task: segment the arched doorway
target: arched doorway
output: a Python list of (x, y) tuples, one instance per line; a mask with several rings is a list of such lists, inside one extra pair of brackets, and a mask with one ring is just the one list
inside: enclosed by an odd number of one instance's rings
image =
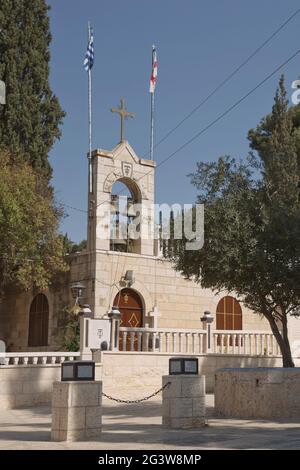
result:
[[(138, 328), (143, 327), (143, 304), (141, 298), (137, 292), (129, 288), (124, 288), (117, 294), (114, 300), (114, 306), (118, 306), (121, 314), (120, 326), (123, 327), (134, 328)], [(126, 350), (130, 350), (130, 335), (127, 335), (126, 344)], [(122, 334), (121, 332), (119, 339), (119, 349), (123, 350)], [(137, 350), (137, 338), (134, 344), (134, 350)]]
[(33, 300), (31, 304), (29, 316), (29, 325), (28, 346), (31, 347), (44, 346), (48, 346), (48, 336), (49, 314), (49, 306), (47, 298), (44, 294), (38, 294)]

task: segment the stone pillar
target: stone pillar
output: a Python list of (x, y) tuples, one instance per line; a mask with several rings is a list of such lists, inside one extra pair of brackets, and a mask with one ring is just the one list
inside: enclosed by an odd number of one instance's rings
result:
[(162, 425), (169, 428), (195, 428), (205, 426), (205, 376), (200, 376), (196, 375), (192, 376), (186, 375), (171, 375), (167, 376), (163, 376), (163, 387), (168, 381), (171, 384), (163, 390), (162, 405)]
[(75, 441), (84, 440), (90, 438), (100, 437), (102, 428), (102, 381), (87, 381), (85, 382), (54, 382), (53, 386), (52, 409), (52, 420), (51, 439), (54, 441)]

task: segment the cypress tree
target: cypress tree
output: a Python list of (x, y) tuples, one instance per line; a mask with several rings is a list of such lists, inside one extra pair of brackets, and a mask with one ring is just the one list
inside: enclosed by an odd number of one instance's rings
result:
[(51, 169), (48, 159), (48, 154), (56, 139), (60, 137), (60, 125), (64, 116), (57, 97), (53, 94), (49, 82), (49, 69), (50, 53), (49, 48), (51, 37), (48, 13), (49, 7), (44, 0), (1, 0), (0, 7), (0, 78), (6, 83), (7, 97), (7, 103), (0, 111), (0, 146), (9, 150), (14, 155), (20, 155), (36, 170), (41, 172), (49, 179), (51, 175)]

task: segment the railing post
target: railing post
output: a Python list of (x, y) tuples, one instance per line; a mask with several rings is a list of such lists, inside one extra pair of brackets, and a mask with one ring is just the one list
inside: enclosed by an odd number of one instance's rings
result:
[(125, 351), (126, 351), (127, 347), (126, 349), (127, 337), (127, 331), (124, 331), (122, 337), (122, 350)]
[(155, 352), (156, 346), (156, 334), (154, 331), (152, 334), (152, 352)]
[(140, 332), (139, 331), (137, 335), (138, 337), (138, 343), (137, 347), (138, 351), (142, 351), (142, 333)]
[(169, 334), (167, 331), (166, 336), (166, 351), (168, 354), (169, 350)]
[(177, 343), (176, 338), (177, 340), (177, 336), (176, 332), (174, 332), (172, 333), (173, 343), (173, 351), (171, 352), (176, 353), (176, 348), (177, 344), (175, 343)]

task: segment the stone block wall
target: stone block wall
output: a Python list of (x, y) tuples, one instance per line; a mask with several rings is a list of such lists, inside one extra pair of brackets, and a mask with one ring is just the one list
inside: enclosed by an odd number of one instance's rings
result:
[[(27, 407), (51, 403), (53, 382), (60, 380), (61, 374), (61, 364), (47, 365), (34, 365), (0, 366), (0, 409), (7, 409), (23, 407)], [(97, 380), (101, 375), (101, 365), (97, 363), (95, 373)]]
[(215, 409), (218, 415), (224, 417), (247, 419), (259, 419), (278, 420), (293, 419), (300, 420), (300, 368), (250, 368), (243, 369), (223, 369), (216, 371), (215, 390)]
[[(153, 392), (161, 387), (163, 375), (168, 375), (169, 371), (169, 358), (177, 356), (184, 356), (184, 354), (176, 354), (132, 352), (99, 352), (94, 355), (95, 360), (102, 363), (102, 378), (104, 391), (111, 395), (126, 399), (135, 398), (139, 398)], [(199, 374), (206, 376), (206, 392), (211, 394), (214, 390), (214, 383), (216, 370), (220, 368), (229, 367), (275, 367), (281, 366), (282, 362), (281, 358), (268, 357), (208, 354), (210, 355), (192, 355), (198, 358), (199, 368)]]

